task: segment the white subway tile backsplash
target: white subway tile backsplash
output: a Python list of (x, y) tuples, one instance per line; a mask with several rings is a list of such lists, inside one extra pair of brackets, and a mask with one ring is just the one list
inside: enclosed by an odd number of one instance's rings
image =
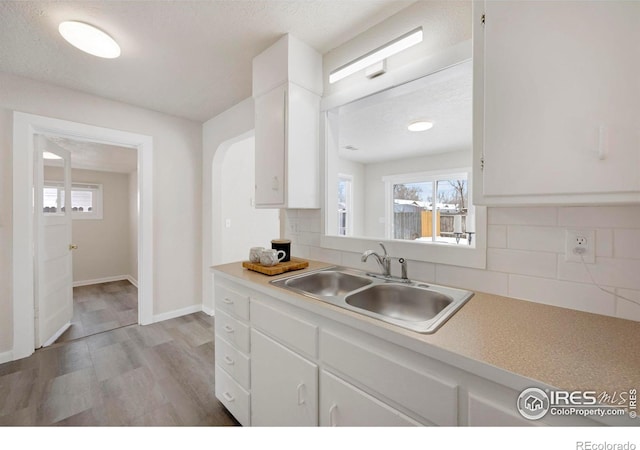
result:
[(342, 257), (341, 252), (334, 250), (317, 247), (309, 247), (308, 258), (332, 264), (339, 265), (341, 264)]
[[(640, 291), (636, 291), (623, 289), (617, 289), (616, 291), (618, 295), (626, 297), (628, 299), (617, 297), (616, 314), (617, 317), (623, 318), (631, 320), (640, 321)], [(627, 300), (630, 299), (633, 301)]]
[[(589, 265), (596, 280), (607, 288), (640, 302), (640, 206), (616, 206), (590, 207), (493, 207), (488, 209), (487, 246), (487, 270), (483, 270), (409, 260), (409, 278), (534, 301), (640, 321), (640, 305), (603, 292), (594, 285), (582, 264), (564, 261), (566, 229), (596, 229), (596, 264)], [(292, 251), (295, 256), (313, 259), (363, 270), (379, 272), (379, 268), (373, 259), (363, 264), (358, 253), (321, 249), (322, 216), (320, 210), (284, 210), (282, 217), (284, 234), (293, 241)], [(391, 273), (400, 275), (399, 265), (394, 260)]]
[(506, 225), (488, 225), (487, 230), (487, 247), (492, 248), (507, 248), (507, 229)]
[(640, 229), (615, 229), (613, 238), (614, 246), (613, 255), (617, 258), (627, 258), (640, 259)]
[(552, 226), (557, 224), (557, 208), (553, 207), (521, 207), (515, 208), (512, 207), (488, 208), (488, 224), (493, 225), (497, 225), (501, 224), (508, 225), (538, 225), (543, 226), (547, 225)]
[(549, 278), (555, 278), (556, 272), (557, 256), (553, 253), (503, 249), (487, 249), (487, 269), (492, 271), (528, 275)]
[(509, 275), (509, 284), (508, 295), (512, 297), (567, 308), (611, 316), (615, 316), (615, 300), (614, 296), (603, 292), (594, 286), (579, 283), (519, 275)]
[(435, 283), (436, 276), (435, 274), (436, 268), (435, 264), (426, 262), (409, 260), (408, 263), (408, 277), (413, 280), (422, 281), (424, 282)]
[(640, 228), (640, 206), (586, 206), (584, 207), (563, 207), (559, 209), (558, 221), (558, 225), (564, 227), (616, 228)]
[(342, 252), (341, 264), (347, 267), (370, 272), (379, 272), (380, 270), (377, 263), (374, 258), (369, 258), (364, 264), (361, 260), (362, 253), (348, 252)]
[(314, 232), (309, 232), (305, 231), (300, 233), (298, 241), (300, 244), (319, 247), (320, 245), (320, 233)]
[[(589, 271), (599, 285), (610, 288), (615, 287), (640, 290), (640, 260), (620, 259), (598, 257), (595, 264), (587, 264)], [(563, 255), (558, 255), (558, 279), (584, 283), (588, 285), (594, 285), (585, 266), (580, 262), (566, 262)]]
[(557, 227), (537, 226), (509, 225), (507, 229), (507, 247), (511, 249), (529, 250), (534, 251), (559, 253), (564, 251), (565, 231)]
[(613, 230), (609, 229), (596, 229), (596, 256), (609, 257), (613, 257)]
[(507, 295), (508, 289), (508, 275), (504, 273), (493, 272), (486, 270), (468, 268), (446, 265), (436, 265), (435, 276), (435, 282), (439, 284), (473, 290), (500, 295)]

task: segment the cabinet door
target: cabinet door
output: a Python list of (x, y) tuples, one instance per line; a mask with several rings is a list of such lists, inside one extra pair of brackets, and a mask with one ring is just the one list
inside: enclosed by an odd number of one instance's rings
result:
[(251, 423), (255, 426), (318, 426), (318, 366), (261, 333), (252, 329), (251, 334), (252, 345), (251, 368)]
[(412, 419), (337, 377), (323, 370), (320, 377), (320, 426), (419, 426), (420, 424)]
[[(640, 3), (619, 1), (588, 2), (487, 1), (485, 5), (484, 50), (484, 151), (483, 195), (488, 196), (510, 196), (517, 203), (528, 196), (565, 196), (565, 200), (575, 199), (579, 203), (594, 203), (587, 200), (616, 200), (607, 195), (617, 195), (618, 200), (640, 200), (640, 182), (640, 26)], [(476, 32), (483, 33), (481, 25)]]
[(285, 174), (287, 98), (286, 85), (282, 85), (254, 99), (255, 103), (255, 184), (256, 206), (271, 207), (285, 206)]

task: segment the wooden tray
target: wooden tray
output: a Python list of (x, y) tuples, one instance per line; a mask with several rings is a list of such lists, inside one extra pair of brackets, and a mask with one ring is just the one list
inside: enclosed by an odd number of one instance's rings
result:
[(242, 266), (247, 269), (261, 273), (270, 276), (281, 274), (290, 271), (303, 269), (309, 266), (309, 262), (308, 261), (296, 258), (291, 258), (291, 261), (279, 263), (273, 266), (264, 266), (258, 263), (254, 263), (247, 261), (242, 262)]

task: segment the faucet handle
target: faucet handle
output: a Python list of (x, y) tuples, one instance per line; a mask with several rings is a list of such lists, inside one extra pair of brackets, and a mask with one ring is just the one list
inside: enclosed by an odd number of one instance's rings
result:
[(384, 252), (384, 255), (385, 257), (388, 256), (387, 250), (386, 249), (383, 243), (381, 242), (379, 242), (379, 244), (382, 248)]

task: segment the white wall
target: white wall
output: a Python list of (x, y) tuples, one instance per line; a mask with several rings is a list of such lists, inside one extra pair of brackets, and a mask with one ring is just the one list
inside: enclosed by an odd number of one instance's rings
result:
[(225, 150), (224, 158), (222, 162), (222, 201), (221, 205), (223, 225), (221, 235), (221, 263), (247, 260), (249, 255), (249, 249), (256, 246), (270, 248), (270, 241), (280, 237), (279, 209), (256, 209), (254, 205), (255, 189), (255, 137), (250, 137), (234, 144)]
[(154, 166), (153, 180), (154, 198), (154, 294), (153, 314), (157, 315), (201, 304), (201, 214), (200, 210), (202, 194), (201, 155), (202, 141), (201, 124), (113, 101), (7, 74), (0, 72), (0, 172), (1, 176), (0, 211), (0, 246), (3, 250), (0, 255), (0, 353), (11, 349), (13, 332), (12, 317), (11, 263), (12, 215), (12, 145), (13, 110), (153, 136)]
[(203, 309), (211, 314), (214, 310), (213, 289), (213, 276), (210, 270), (211, 265), (220, 264), (222, 260), (221, 245), (222, 216), (220, 208), (222, 187), (221, 180), (222, 176), (221, 171), (222, 164), (214, 164), (214, 158), (222, 158), (223, 152), (235, 143), (253, 135), (254, 123), (254, 103), (251, 97), (239, 103), (228, 110), (204, 123), (202, 129), (202, 228), (202, 250), (201, 269), (203, 274), (202, 281), (202, 289)]
[[(73, 279), (75, 283), (129, 275), (130, 271), (130, 253), (135, 250), (130, 248), (129, 174), (77, 169), (72, 169), (72, 182), (102, 185), (103, 199), (103, 218), (99, 220), (89, 219), (74, 219), (72, 225), (72, 239), (74, 244), (78, 245), (78, 249), (73, 252)], [(44, 167), (44, 180), (63, 180), (62, 168), (54, 167)]]

